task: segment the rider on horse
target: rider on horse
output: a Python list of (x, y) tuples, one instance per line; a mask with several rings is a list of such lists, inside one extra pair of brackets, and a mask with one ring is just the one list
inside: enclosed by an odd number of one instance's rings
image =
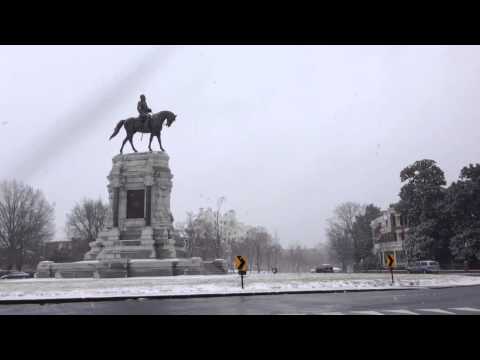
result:
[(149, 129), (150, 125), (150, 121), (151, 115), (149, 114), (153, 111), (147, 106), (145, 95), (141, 94), (143, 95), (140, 95), (140, 100), (137, 105), (137, 109), (139, 113), (139, 117), (142, 121), (144, 125), (147, 124), (146, 128)]

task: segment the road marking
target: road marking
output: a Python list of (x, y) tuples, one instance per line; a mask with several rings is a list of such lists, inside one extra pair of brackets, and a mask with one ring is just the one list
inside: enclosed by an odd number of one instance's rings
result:
[(467, 307), (459, 307), (457, 308), (450, 308), (448, 309), (459, 311), (476, 312), (480, 312), (480, 309), (473, 308)]
[(323, 313), (318, 314), (320, 315), (345, 315), (344, 313), (340, 312), (327, 312)]
[(441, 314), (458, 315), (455, 313), (440, 309), (417, 309), (415, 310), (421, 311), (437, 313)]
[(360, 315), (383, 315), (385, 314), (375, 311), (352, 311), (349, 313)]
[[(383, 313), (389, 313), (401, 315), (422, 315), (418, 313), (410, 310), (404, 309), (395, 309), (393, 310), (382, 310), (382, 312), (376, 311), (350, 311), (349, 313), (353, 315), (387, 315)], [(453, 315), (457, 315), (456, 313), (448, 311), (442, 309), (430, 308), (425, 308), (423, 309), (414, 309), (417, 311), (432, 312), (432, 313)], [(459, 307), (457, 308), (449, 308), (450, 310), (472, 312), (480, 312), (480, 309), (468, 307)], [(346, 315), (346, 313), (340, 312), (323, 312), (316, 315)], [(281, 314), (284, 315), (307, 315), (305, 314)]]
[(412, 315), (418, 315), (420, 314), (411, 311), (409, 310), (400, 309), (396, 310), (382, 310), (385, 312), (389, 312), (397, 314)]
[(308, 314), (298, 313), (286, 313), (282, 314), (278, 314), (281, 315), (306, 315)]

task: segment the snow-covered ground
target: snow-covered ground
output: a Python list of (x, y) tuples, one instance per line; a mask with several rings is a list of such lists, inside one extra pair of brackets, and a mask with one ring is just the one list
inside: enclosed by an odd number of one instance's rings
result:
[(104, 279), (44, 279), (0, 280), (0, 300), (26, 300), (84, 298), (117, 297), (171, 296), (186, 295), (259, 293), (264, 292), (350, 290), (389, 289), (448, 286), (480, 285), (480, 277), (460, 275), (443, 275), (401, 274), (395, 275), (395, 283), (392, 287), (390, 274), (320, 274), (310, 273), (294, 274), (290, 273), (268, 274), (257, 274), (253, 273), (244, 277), (245, 287), (242, 291), (240, 284), (240, 276), (235, 274), (159, 277)]

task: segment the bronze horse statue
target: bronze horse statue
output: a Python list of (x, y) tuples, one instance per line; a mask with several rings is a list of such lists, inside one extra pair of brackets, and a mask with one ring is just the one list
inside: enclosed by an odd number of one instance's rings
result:
[[(122, 144), (120, 151), (121, 155), (123, 152), (123, 148), (127, 140), (129, 141), (134, 151), (137, 152), (132, 142), (133, 136), (136, 132), (145, 133), (150, 133), (150, 137), (148, 149), (152, 153), (151, 144), (154, 135), (158, 139), (161, 151), (165, 151), (162, 146), (161, 139), (161, 133), (164, 121), (167, 120), (166, 126), (170, 127), (176, 118), (175, 114), (169, 111), (162, 111), (151, 115), (150, 119), (144, 123), (139, 117), (133, 117), (119, 121), (113, 133), (110, 137), (109, 140), (116, 136), (120, 130), (122, 126), (125, 128), (127, 134)], [(149, 126), (147, 127), (148, 122)]]

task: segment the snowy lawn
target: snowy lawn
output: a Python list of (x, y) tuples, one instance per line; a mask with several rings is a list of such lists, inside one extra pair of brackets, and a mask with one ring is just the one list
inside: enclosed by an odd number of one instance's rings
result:
[(390, 274), (343, 274), (339, 273), (327, 274), (304, 273), (300, 274), (257, 274), (253, 273), (244, 277), (245, 289), (241, 290), (240, 281), (240, 276), (235, 274), (158, 277), (146, 277), (107, 279), (44, 279), (0, 280), (0, 300), (26, 300), (83, 298), (167, 296), (216, 294), (233, 294), (267, 292), (277, 292), (345, 290), (394, 289), (440, 286), (480, 285), (480, 277), (460, 275), (453, 275), (395, 274), (395, 283), (392, 287)]

